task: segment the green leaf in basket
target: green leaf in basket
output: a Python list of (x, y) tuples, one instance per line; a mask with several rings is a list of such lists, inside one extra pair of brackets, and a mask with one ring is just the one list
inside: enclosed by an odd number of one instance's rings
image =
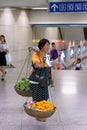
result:
[(20, 82), (16, 84), (17, 88), (18, 89), (26, 91), (30, 91), (30, 83), (28, 78), (27, 77), (23, 77)]
[(25, 91), (30, 91), (30, 89), (31, 88), (27, 87), (26, 86)]
[(18, 83), (15, 85), (17, 89), (20, 89), (20, 83)]
[(25, 78), (21, 78), (23, 79), (21, 80), (29, 83), (29, 81), (27, 77), (23, 77)]
[(21, 84), (20, 86), (20, 90), (24, 90), (25, 88), (25, 86)]

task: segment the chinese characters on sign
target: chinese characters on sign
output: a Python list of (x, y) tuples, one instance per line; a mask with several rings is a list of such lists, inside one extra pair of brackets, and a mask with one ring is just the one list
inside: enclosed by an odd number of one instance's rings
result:
[(78, 1), (80, 2), (50, 2), (49, 5), (49, 12), (55, 13), (56, 12), (87, 12), (87, 2), (85, 1), (80, 1), (82, 2)]

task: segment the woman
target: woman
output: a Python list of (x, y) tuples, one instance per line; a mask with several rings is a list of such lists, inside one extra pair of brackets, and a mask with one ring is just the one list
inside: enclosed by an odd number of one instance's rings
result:
[[(41, 68), (48, 67), (48, 64), (46, 62), (46, 58), (45, 60), (46, 54), (47, 54), (49, 49), (50, 49), (50, 44), (49, 40), (45, 39), (41, 39), (38, 44), (39, 51), (38, 52), (34, 52), (32, 56), (32, 63), (35, 68)], [(30, 79), (31, 88), (32, 94), (32, 98), (34, 102), (43, 100), (47, 100), (49, 97), (48, 89), (48, 85), (45, 87), (41, 88), (36, 80), (35, 82), (34, 79)], [(34, 72), (34, 68), (33, 67), (32, 74)]]
[(4, 35), (0, 35), (0, 71), (2, 72), (2, 76), (1, 80), (4, 81), (5, 75), (6, 74), (5, 67), (7, 65), (6, 58), (5, 56), (8, 51), (8, 48), (6, 43), (5, 36)]

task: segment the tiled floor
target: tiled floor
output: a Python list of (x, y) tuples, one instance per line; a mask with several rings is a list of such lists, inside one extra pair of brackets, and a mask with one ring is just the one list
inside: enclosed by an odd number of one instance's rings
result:
[[(55, 113), (54, 114), (54, 115), (49, 118), (48, 118), (46, 122), (40, 122), (38, 121), (26, 114), (23, 108), (23, 105), (27, 99), (26, 97), (23, 97), (17, 94), (14, 89), (14, 86), (17, 80), (20, 70), (22, 66), (22, 63), (18, 63), (14, 66), (17, 68), (8, 68), (7, 71), (6, 78), (4, 82), (0, 81), (0, 130), (87, 130), (87, 71), (79, 71), (79, 72), (72, 70), (64, 70), (60, 71), (56, 70), (53, 71), (53, 76), (56, 86), (55, 88), (50, 88), (49, 86), (49, 91), (51, 95), (49, 99), (55, 103), (57, 108)], [(22, 76), (25, 74), (24, 72)], [(1, 77), (1, 72), (0, 75)]]

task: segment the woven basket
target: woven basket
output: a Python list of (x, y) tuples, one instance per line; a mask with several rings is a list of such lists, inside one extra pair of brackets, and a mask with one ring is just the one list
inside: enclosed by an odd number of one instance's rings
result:
[(36, 118), (37, 119), (45, 119), (52, 116), (55, 112), (56, 111), (56, 107), (54, 110), (46, 111), (40, 111), (32, 109), (27, 107), (27, 104), (24, 104), (24, 109), (27, 114), (31, 116)]
[(17, 93), (18, 94), (25, 97), (31, 97), (32, 96), (32, 92), (30, 91), (26, 91), (18, 90), (16, 87), (16, 85), (14, 88)]

